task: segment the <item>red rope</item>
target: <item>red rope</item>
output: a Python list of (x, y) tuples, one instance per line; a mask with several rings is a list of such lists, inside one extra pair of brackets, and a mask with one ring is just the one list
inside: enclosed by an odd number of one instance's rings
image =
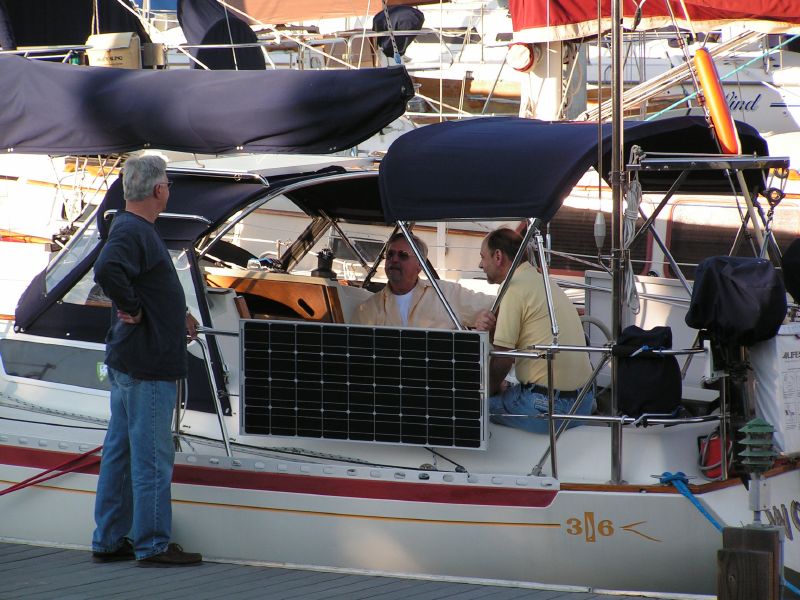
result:
[(101, 461), (99, 456), (91, 456), (101, 450), (103, 446), (99, 446), (95, 448), (68, 460), (62, 463), (15, 484), (3, 490), (0, 490), (0, 496), (45, 482), (67, 473), (72, 472), (84, 467), (91, 466)]

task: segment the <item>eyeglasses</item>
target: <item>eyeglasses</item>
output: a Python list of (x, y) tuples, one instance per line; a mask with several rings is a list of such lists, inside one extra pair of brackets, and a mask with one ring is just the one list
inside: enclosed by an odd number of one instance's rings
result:
[(172, 180), (169, 180), (160, 182), (159, 183), (155, 185), (165, 185), (169, 188), (167, 189), (171, 189), (173, 182)]
[(406, 261), (411, 257), (411, 254), (406, 251), (402, 250), (388, 250), (385, 255), (387, 260), (393, 259), (396, 255), (399, 260)]

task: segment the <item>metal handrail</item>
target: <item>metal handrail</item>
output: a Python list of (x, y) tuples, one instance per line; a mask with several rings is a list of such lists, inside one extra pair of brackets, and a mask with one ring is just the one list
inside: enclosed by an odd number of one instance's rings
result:
[(406, 239), (427, 278), (443, 305), (448, 315), (458, 331), (466, 329), (448, 302), (437, 280), (432, 271), (429, 263), (420, 250), (414, 240), (411, 231), (406, 223), (398, 220), (397, 225), (404, 235)]
[(721, 420), (721, 415), (710, 415), (695, 417), (672, 417), (664, 413), (646, 413), (637, 417), (632, 417), (625, 415), (616, 416), (590, 415), (558, 414), (547, 415), (543, 413), (539, 415), (521, 414), (510, 414), (504, 413), (503, 416), (525, 418), (544, 419), (551, 418), (556, 420), (577, 421), (596, 423), (601, 423), (642, 426), (661, 424), (666, 425), (703, 423)]
[[(233, 457), (226, 425), (224, 421), (224, 416), (217, 387), (214, 376), (211, 368), (206, 368), (208, 380), (214, 399), (214, 403), (216, 414), (220, 428), (222, 440), (228, 457)], [(203, 360), (207, 367), (210, 367), (209, 353), (206, 342), (199, 338), (195, 338), (190, 342), (196, 342), (200, 348), (203, 355)], [(200, 333), (211, 335), (215, 334), (212, 329), (198, 326), (197, 330), (198, 336)], [(188, 400), (188, 389), (187, 391), (187, 402)]]

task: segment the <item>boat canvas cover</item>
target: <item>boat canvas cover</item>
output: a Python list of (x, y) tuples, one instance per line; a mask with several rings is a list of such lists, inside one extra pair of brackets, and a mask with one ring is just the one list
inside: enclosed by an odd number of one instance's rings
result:
[[(100, 33), (133, 32), (138, 35), (142, 43), (151, 41), (141, 22), (133, 12), (134, 8), (129, 0), (3, 0), (0, 4), (0, 22), (5, 8), (8, 29), (11, 33), (9, 40), (22, 47), (33, 46), (84, 45), (90, 35)], [(3, 50), (11, 50), (15, 46), (3, 44)], [(0, 24), (0, 42), (2, 42), (2, 25)]]
[[(173, 183), (166, 211), (174, 217), (157, 219), (155, 225), (160, 236), (170, 248), (182, 248), (191, 246), (196, 239), (216, 226), (229, 215), (252, 202), (267, 191), (264, 182), (257, 179), (239, 180), (228, 177), (200, 176), (189, 176), (169, 171), (169, 177)], [(46, 314), (48, 309), (57, 302), (92, 266), (108, 235), (114, 212), (124, 210), (125, 204), (121, 177), (112, 183), (97, 212), (97, 245), (63, 277), (53, 287), (47, 288), (46, 269), (37, 275), (19, 299), (15, 312), (15, 326), (22, 330), (29, 330), (35, 325), (35, 331), (42, 335), (51, 331), (63, 330), (65, 319), (73, 318), (67, 302), (61, 310)], [(71, 326), (76, 339), (89, 339), (93, 336), (102, 339), (108, 324), (73, 322)], [(184, 214), (187, 218), (174, 218)]]
[[(743, 21), (748, 21), (748, 27), (765, 32), (800, 32), (800, 5), (795, 2), (778, 2), (774, 0), (674, 0), (654, 2), (637, 2), (633, 0), (622, 0), (623, 28), (641, 30), (672, 26), (672, 13), (680, 27), (689, 27), (693, 30), (709, 30), (728, 24), (739, 24)], [(510, 10), (515, 40), (527, 42), (540, 42), (576, 39), (593, 36), (611, 29), (611, 4), (609, 0), (601, 0), (601, 19), (598, 27), (598, 9), (596, 0), (510, 0)], [(637, 20), (637, 8), (642, 12)]]
[[(511, 117), (492, 117), (446, 122), (426, 126), (403, 135), (391, 145), (380, 168), (380, 192), (386, 222), (401, 220), (489, 219), (506, 220), (533, 217), (549, 221), (581, 177), (598, 162), (598, 124), (591, 122), (549, 122)], [(651, 121), (627, 121), (624, 126), (625, 158), (634, 144), (651, 153), (719, 153), (706, 121), (700, 117), (677, 117)], [(681, 190), (699, 193), (730, 193), (729, 181), (720, 172), (698, 171), (689, 175)], [(767, 145), (755, 129), (745, 124), (736, 122), (744, 154), (767, 155)], [(679, 176), (677, 172), (640, 172), (639, 179), (645, 192), (665, 192)], [(602, 124), (603, 174), (607, 178), (610, 163), (611, 124)], [(761, 171), (744, 171), (750, 190), (763, 187)]]
[[(214, 0), (178, 0), (177, 15), (180, 26), (188, 43), (194, 46), (204, 45), (256, 44), (258, 40), (254, 30), (234, 13)], [(252, 70), (263, 70), (267, 66), (261, 47), (253, 45), (248, 47), (230, 48), (191, 48), (189, 53), (201, 63), (192, 62), (192, 68)]]
[(407, 100), (413, 95), (413, 86), (404, 67), (382, 69), (313, 71), (282, 70), (268, 71), (137, 70), (79, 66), (28, 60), (17, 56), (0, 56), (0, 147), (18, 152), (56, 154), (100, 154), (131, 151), (148, 147), (200, 153), (223, 153), (233, 151), (331, 153), (351, 147), (365, 140), (404, 113)]
[(0, 50), (14, 50), (17, 46), (13, 26), (6, 7), (3, 0), (0, 0)]

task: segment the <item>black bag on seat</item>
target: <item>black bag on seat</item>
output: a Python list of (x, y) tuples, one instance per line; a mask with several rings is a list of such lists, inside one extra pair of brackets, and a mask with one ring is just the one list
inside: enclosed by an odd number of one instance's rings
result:
[(680, 406), (682, 392), (681, 375), (676, 357), (657, 354), (651, 350), (671, 349), (672, 345), (672, 328), (664, 326), (646, 330), (636, 326), (629, 326), (622, 331), (618, 341), (612, 350), (613, 354), (618, 357), (618, 412), (632, 417), (638, 417), (645, 413), (671, 414)]
[(785, 288), (774, 267), (768, 260), (760, 258), (718, 256), (705, 259), (697, 268), (689, 309), (685, 318), (686, 325), (698, 329), (705, 329), (720, 342), (748, 346), (775, 336), (786, 314), (787, 309)]

